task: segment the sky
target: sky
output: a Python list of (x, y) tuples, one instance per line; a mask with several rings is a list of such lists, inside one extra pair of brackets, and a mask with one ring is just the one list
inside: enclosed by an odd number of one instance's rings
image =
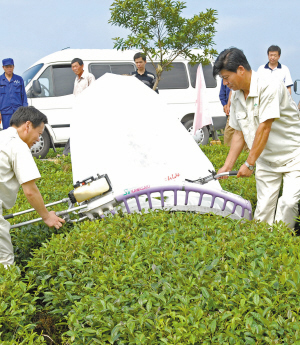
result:
[[(114, 0), (89, 0), (85, 1), (73, 0), (9, 0), (0, 0), (2, 34), (0, 36), (0, 59), (11, 57), (15, 60), (15, 74), (21, 74), (31, 65), (41, 58), (54, 52), (68, 47), (72, 48), (113, 49), (113, 37), (126, 37), (128, 33), (124, 29), (108, 24), (110, 16), (110, 7)], [(267, 63), (267, 48), (274, 44), (280, 46), (282, 50), (280, 62), (288, 66), (293, 80), (300, 79), (300, 69), (298, 64), (300, 60), (299, 25), (300, 1), (294, 0), (253, 0), (249, 1), (233, 0), (228, 1), (220, 0), (185, 0), (187, 8), (183, 12), (183, 16), (190, 17), (209, 8), (216, 9), (218, 21), (216, 27), (215, 44), (214, 48), (219, 52), (226, 48), (234, 46), (243, 50), (253, 70), (257, 70), (260, 65)], [(300, 97), (292, 91), (292, 96), (296, 102), (300, 101)]]

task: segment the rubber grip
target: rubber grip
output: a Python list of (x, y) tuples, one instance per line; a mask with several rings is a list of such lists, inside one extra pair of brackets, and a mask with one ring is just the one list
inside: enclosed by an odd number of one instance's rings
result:
[(229, 176), (236, 176), (238, 173), (238, 171), (230, 171), (229, 174)]
[(10, 219), (14, 217), (14, 215), (13, 214), (9, 214), (9, 215), (4, 216), (4, 219)]

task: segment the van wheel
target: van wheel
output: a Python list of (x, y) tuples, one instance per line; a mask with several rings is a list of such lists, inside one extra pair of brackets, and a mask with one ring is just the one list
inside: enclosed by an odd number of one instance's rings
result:
[(32, 146), (31, 151), (32, 155), (37, 158), (44, 158), (47, 154), (50, 148), (50, 138), (48, 133), (45, 129), (44, 132), (40, 136), (40, 140)]
[(193, 120), (189, 120), (183, 124), (184, 126), (187, 130), (194, 138), (198, 145), (207, 145), (209, 141), (209, 132), (206, 126), (205, 126), (198, 131), (197, 132), (195, 136), (191, 133), (193, 133)]

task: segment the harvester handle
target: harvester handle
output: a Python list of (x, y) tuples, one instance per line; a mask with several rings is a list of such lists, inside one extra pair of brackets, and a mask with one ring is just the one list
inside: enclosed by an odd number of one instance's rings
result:
[(196, 180), (192, 180), (186, 179), (187, 182), (197, 183), (202, 185), (208, 183), (209, 181), (216, 180), (220, 177), (225, 176), (236, 176), (238, 173), (238, 171), (223, 172), (223, 173), (218, 174), (214, 171), (210, 170), (208, 171), (212, 174), (202, 178), (200, 178)]

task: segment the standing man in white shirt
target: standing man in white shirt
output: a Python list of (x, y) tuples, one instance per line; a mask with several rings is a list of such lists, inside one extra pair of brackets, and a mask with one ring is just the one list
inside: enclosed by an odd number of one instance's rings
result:
[(30, 204), (42, 218), (46, 225), (59, 229), (65, 221), (57, 216), (54, 211), (48, 211), (45, 206), (43, 199), (35, 182), (41, 176), (32, 156), (30, 149), (39, 139), (39, 137), (42, 133), (47, 122), (47, 117), (38, 110), (31, 106), (27, 107), (20, 106), (14, 113), (11, 118), (9, 128), (0, 132), (0, 263), (6, 267), (14, 263), (14, 256), (10, 233), (10, 223), (6, 221), (2, 215), (2, 210), (12, 208), (16, 201), (20, 185), (22, 186), (25, 196)]
[(279, 60), (281, 55), (281, 49), (279, 46), (273, 45), (268, 48), (267, 52), (269, 61), (266, 65), (261, 65), (258, 70), (257, 73), (258, 73), (263, 76), (270, 75), (274, 76), (283, 81), (284, 84), (287, 88), (290, 94), (291, 94), (291, 87), (293, 83), (288, 67), (280, 63), (279, 64)]
[[(246, 142), (250, 150), (248, 157), (244, 164), (239, 168), (238, 177), (248, 177), (252, 175), (256, 163), (257, 206), (255, 212), (254, 218), (271, 224), (275, 221), (283, 221), (292, 229), (295, 225), (295, 219), (298, 214), (298, 202), (300, 198), (300, 115), (296, 104), (292, 99), (282, 81), (272, 78), (263, 77), (252, 70), (243, 52), (236, 48), (230, 48), (221, 52), (214, 64), (213, 75), (218, 75), (223, 79), (223, 83), (232, 90), (231, 104), (229, 125), (235, 129), (229, 153), (223, 166), (217, 173), (231, 171)], [(283, 180), (283, 188), (282, 197), (278, 200), (279, 193), (282, 180)], [(277, 199), (278, 204), (276, 209)]]
[[(73, 95), (77, 96), (85, 89), (92, 84), (95, 80), (95, 79), (94, 75), (88, 72), (84, 71), (84, 66), (83, 61), (79, 58), (74, 58), (71, 63), (71, 67), (76, 76), (74, 84)], [(67, 156), (70, 152), (70, 139), (69, 139), (64, 149), (63, 154)]]

